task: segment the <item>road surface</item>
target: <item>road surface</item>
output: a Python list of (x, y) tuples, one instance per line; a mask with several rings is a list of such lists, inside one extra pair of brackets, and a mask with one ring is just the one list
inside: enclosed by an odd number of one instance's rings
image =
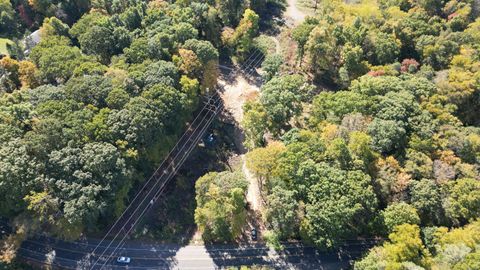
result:
[[(322, 252), (312, 247), (296, 244), (286, 244), (284, 250), (278, 253), (261, 244), (251, 244), (246, 246), (226, 245), (196, 246), (182, 246), (175, 244), (149, 244), (137, 242), (128, 242), (118, 256), (127, 256), (131, 258), (131, 262), (128, 266), (122, 265), (113, 260), (107, 262), (107, 267), (102, 269), (188, 269), (223, 269), (231, 266), (256, 265), (262, 265), (269, 266), (275, 269), (347, 269), (351, 261), (361, 256), (363, 252), (373, 245), (375, 241), (350, 241), (345, 244), (341, 250), (333, 252)], [(88, 264), (83, 263), (87, 255), (99, 241), (93, 240), (86, 242), (67, 242), (45, 237), (37, 237), (25, 241), (18, 253), (20, 257), (28, 261), (39, 264), (48, 264), (54, 266), (54, 269), (88, 269)]]

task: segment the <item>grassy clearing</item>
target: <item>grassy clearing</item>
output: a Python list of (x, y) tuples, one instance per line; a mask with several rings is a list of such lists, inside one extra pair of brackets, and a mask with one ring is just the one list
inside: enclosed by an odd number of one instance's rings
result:
[(14, 42), (9, 39), (4, 38), (0, 38), (0, 54), (4, 54), (8, 55), (7, 44), (14, 44), (12, 43)]

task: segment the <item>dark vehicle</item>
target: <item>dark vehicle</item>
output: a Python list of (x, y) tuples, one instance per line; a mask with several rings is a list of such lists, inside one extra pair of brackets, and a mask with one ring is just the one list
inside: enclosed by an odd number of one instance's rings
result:
[(254, 227), (251, 231), (251, 239), (254, 241), (258, 240), (257, 239), (257, 231)]
[(216, 143), (216, 139), (214, 134), (212, 133), (208, 134), (204, 139), (205, 146), (206, 146), (210, 148), (214, 147)]

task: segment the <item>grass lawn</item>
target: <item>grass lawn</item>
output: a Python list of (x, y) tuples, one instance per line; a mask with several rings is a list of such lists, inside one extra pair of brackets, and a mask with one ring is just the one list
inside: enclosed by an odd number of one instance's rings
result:
[(9, 39), (4, 38), (0, 38), (0, 54), (3, 54), (8, 55), (7, 44), (13, 44), (13, 42)]

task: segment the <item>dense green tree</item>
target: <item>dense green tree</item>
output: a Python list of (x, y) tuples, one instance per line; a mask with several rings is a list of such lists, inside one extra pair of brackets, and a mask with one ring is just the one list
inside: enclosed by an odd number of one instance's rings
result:
[(49, 83), (61, 83), (67, 81), (73, 74), (74, 68), (82, 62), (82, 55), (79, 48), (70, 46), (70, 42), (67, 38), (63, 37), (52, 36), (52, 37), (42, 41), (34, 48), (32, 50), (30, 57), (39, 69), (39, 74), (41, 79)]
[(383, 76), (375, 77), (366, 75), (361, 77), (357, 80), (353, 81), (349, 89), (354, 92), (357, 92), (369, 96), (384, 95), (389, 92), (398, 92), (402, 90), (402, 82), (401, 78), (394, 76)]
[(382, 212), (383, 221), (386, 228), (389, 233), (394, 231), (395, 227), (406, 223), (409, 224), (417, 225), (421, 222), (418, 214), (415, 208), (408, 204), (403, 202), (399, 202), (397, 203), (392, 203), (384, 210)]
[(380, 119), (385, 120), (395, 121), (406, 127), (409, 119), (413, 116), (419, 114), (420, 108), (413, 95), (406, 91), (402, 91), (398, 92), (389, 92), (383, 96), (376, 107), (377, 112), (375, 116)]
[(191, 24), (184, 22), (183, 22), (173, 26), (173, 30), (175, 34), (175, 39), (177, 43), (183, 44), (185, 41), (198, 38), (198, 30), (194, 28)]
[(398, 121), (390, 120), (386, 120), (375, 118), (369, 126), (368, 131), (372, 138), (372, 142), (374, 149), (380, 152), (385, 153), (391, 153), (402, 148), (404, 146), (406, 138), (405, 139), (406, 133), (403, 123)]
[(15, 12), (10, 1), (8, 0), (1, 0), (0, 3), (0, 33), (10, 33), (16, 30), (15, 21)]
[(79, 77), (89, 75), (103, 75), (107, 71), (107, 67), (96, 61), (88, 61), (82, 63), (75, 68), (73, 72), (73, 76), (75, 77)]
[(127, 59), (130, 63), (140, 63), (144, 61), (149, 58), (150, 54), (149, 46), (148, 44), (148, 40), (145, 38), (140, 38), (136, 39), (131, 43), (129, 47), (124, 49), (124, 53)]
[(379, 32), (369, 37), (367, 44), (368, 51), (367, 56), (372, 64), (386, 64), (394, 62), (397, 60), (400, 53), (400, 43), (393, 35), (382, 32)]
[(302, 237), (320, 247), (329, 248), (339, 245), (343, 239), (351, 237), (357, 234), (365, 226), (376, 207), (376, 199), (370, 181), (370, 177), (359, 171), (345, 171), (334, 168), (326, 164), (319, 164), (312, 173), (315, 173), (311, 177), (315, 178), (314, 184), (308, 189), (308, 202), (305, 207), (305, 217), (301, 225)]
[(106, 99), (112, 89), (112, 81), (108, 78), (96, 75), (92, 76), (88, 76), (73, 78), (65, 84), (65, 92), (68, 98), (72, 99), (76, 101), (81, 102), (85, 104), (91, 104), (97, 107), (106, 107)]
[(263, 78), (267, 81), (268, 81), (278, 74), (280, 70), (280, 68), (284, 62), (284, 60), (282, 56), (278, 54), (268, 54), (262, 64), (262, 69), (265, 73), (263, 74)]
[[(93, 12), (83, 16), (70, 30), (70, 34), (76, 38), (77, 38), (83, 51), (88, 54), (97, 55), (103, 63), (108, 63), (112, 55), (120, 53), (125, 48), (129, 46), (131, 41), (131, 36), (127, 28), (122, 26), (116, 27), (110, 18), (97, 12)], [(127, 27), (131, 26), (130, 24), (126, 23)]]
[(95, 22), (102, 21), (106, 21), (108, 17), (105, 15), (99, 12), (91, 12), (83, 15), (81, 19), (76, 22), (71, 28), (69, 31), (70, 35), (77, 38), (88, 31), (88, 30)]
[(361, 113), (368, 112), (369, 110), (370, 103), (367, 97), (361, 94), (351, 91), (340, 91), (335, 93), (329, 92), (322, 92), (314, 98), (312, 105), (312, 116), (310, 120), (312, 125), (316, 125), (322, 121), (327, 120), (334, 120), (343, 118), (343, 116), (353, 113)]
[(184, 48), (194, 51), (201, 63), (205, 65), (206, 64), (211, 61), (217, 61), (219, 56), (218, 52), (215, 48), (211, 43), (207, 41), (204, 41), (193, 39), (192, 39), (185, 41)]
[(216, 7), (219, 13), (219, 16), (224, 24), (230, 26), (232, 26), (236, 25), (239, 21), (247, 5), (247, 2), (243, 0), (216, 0), (215, 3), (216, 3)]
[(145, 147), (147, 143), (152, 142), (153, 139), (162, 132), (162, 125), (159, 119), (160, 115), (155, 111), (152, 110), (145, 99), (141, 98), (132, 98), (129, 103), (127, 103), (123, 109), (118, 111), (114, 111), (108, 115), (107, 124), (112, 135), (117, 140), (121, 140), (129, 142), (130, 145), (138, 148)]
[(295, 197), (295, 191), (291, 191), (277, 186), (273, 188), (271, 194), (267, 198), (267, 210), (265, 214), (265, 219), (271, 230), (277, 234), (280, 239), (287, 239), (296, 235), (299, 225), (299, 204)]
[(33, 89), (28, 90), (29, 95), (29, 99), (31, 103), (35, 106), (40, 104), (51, 100), (58, 101), (66, 99), (66, 94), (64, 89), (63, 86), (62, 86), (43, 85)]
[(115, 195), (115, 193), (124, 183), (129, 174), (125, 161), (121, 156), (117, 148), (110, 144), (106, 143), (90, 143), (78, 148), (69, 146), (57, 151), (51, 152), (47, 169), (49, 177), (48, 181), (52, 184), (52, 188), (57, 192), (63, 206), (63, 214), (67, 221), (73, 224), (78, 223), (91, 224), (100, 214), (104, 214), (108, 215), (108, 199)]
[(67, 24), (65, 24), (60, 20), (55, 17), (49, 17), (51, 18), (46, 18), (43, 22), (41, 29), (40, 27), (41, 35), (42, 39), (46, 39), (50, 37), (55, 35), (62, 36), (68, 36), (69, 28)]
[(114, 53), (114, 47), (111, 45), (115, 43), (113, 32), (111, 28), (104, 26), (96, 25), (92, 25), (86, 32), (79, 36), (79, 41), (82, 49), (85, 53), (90, 54), (94, 54), (99, 55), (103, 63), (107, 63), (110, 58)]
[(282, 129), (287, 125), (292, 118), (300, 115), (302, 108), (302, 101), (308, 96), (309, 87), (300, 75), (289, 75), (285, 76), (273, 78), (262, 87), (261, 92), (260, 100), (266, 111), (267, 121), (269, 129), (273, 134), (278, 135), (282, 133)]
[(131, 6), (125, 9), (120, 15), (120, 19), (124, 24), (127, 29), (131, 31), (141, 26), (143, 16), (143, 12), (139, 6), (139, 5), (135, 6)]
[(317, 25), (319, 21), (313, 18), (308, 18), (305, 20), (292, 31), (292, 38), (297, 42), (298, 46), (297, 53), (301, 61), (303, 58), (305, 51), (305, 47), (308, 41), (309, 36), (311, 32), (315, 27), (316, 23)]
[(38, 161), (28, 155), (28, 150), (25, 145), (18, 139), (3, 142), (0, 146), (0, 173), (1, 205), (0, 210), (2, 215), (13, 216), (24, 209), (26, 205), (22, 199), (29, 194), (30, 191), (37, 187), (39, 183), (36, 181), (37, 173), (42, 167)]
[(440, 189), (433, 180), (427, 179), (423, 179), (413, 183), (411, 187), (411, 198), (412, 204), (418, 211), (421, 218), (423, 222), (427, 223), (431, 223), (435, 224), (442, 220), (443, 215), (442, 202), (442, 198)]
[(147, 87), (152, 86), (156, 84), (162, 84), (172, 86), (178, 86), (180, 77), (177, 67), (173, 63), (161, 60), (160, 61), (150, 64), (147, 68), (144, 75), (145, 77), (145, 86)]
[(280, 183), (285, 182), (290, 189), (296, 190), (299, 200), (307, 201), (307, 197), (310, 187), (317, 182), (317, 175), (315, 171), (317, 170), (317, 165), (314, 160), (320, 160), (322, 154), (325, 150), (325, 146), (322, 141), (312, 136), (316, 135), (309, 132), (306, 134), (301, 134), (302, 140), (288, 144), (286, 150), (280, 156), (276, 170), (276, 174), (281, 181)]
[(460, 179), (454, 182), (449, 184), (449, 194), (445, 208), (448, 217), (456, 224), (463, 224), (478, 217), (480, 214), (480, 184), (479, 180), (466, 178), (464, 179)]
[(108, 94), (108, 95), (105, 99), (106, 103), (110, 108), (115, 109), (119, 109), (123, 108), (125, 104), (127, 104), (130, 99), (130, 97), (128, 93), (123, 89), (119, 88), (116, 88), (112, 89)]

